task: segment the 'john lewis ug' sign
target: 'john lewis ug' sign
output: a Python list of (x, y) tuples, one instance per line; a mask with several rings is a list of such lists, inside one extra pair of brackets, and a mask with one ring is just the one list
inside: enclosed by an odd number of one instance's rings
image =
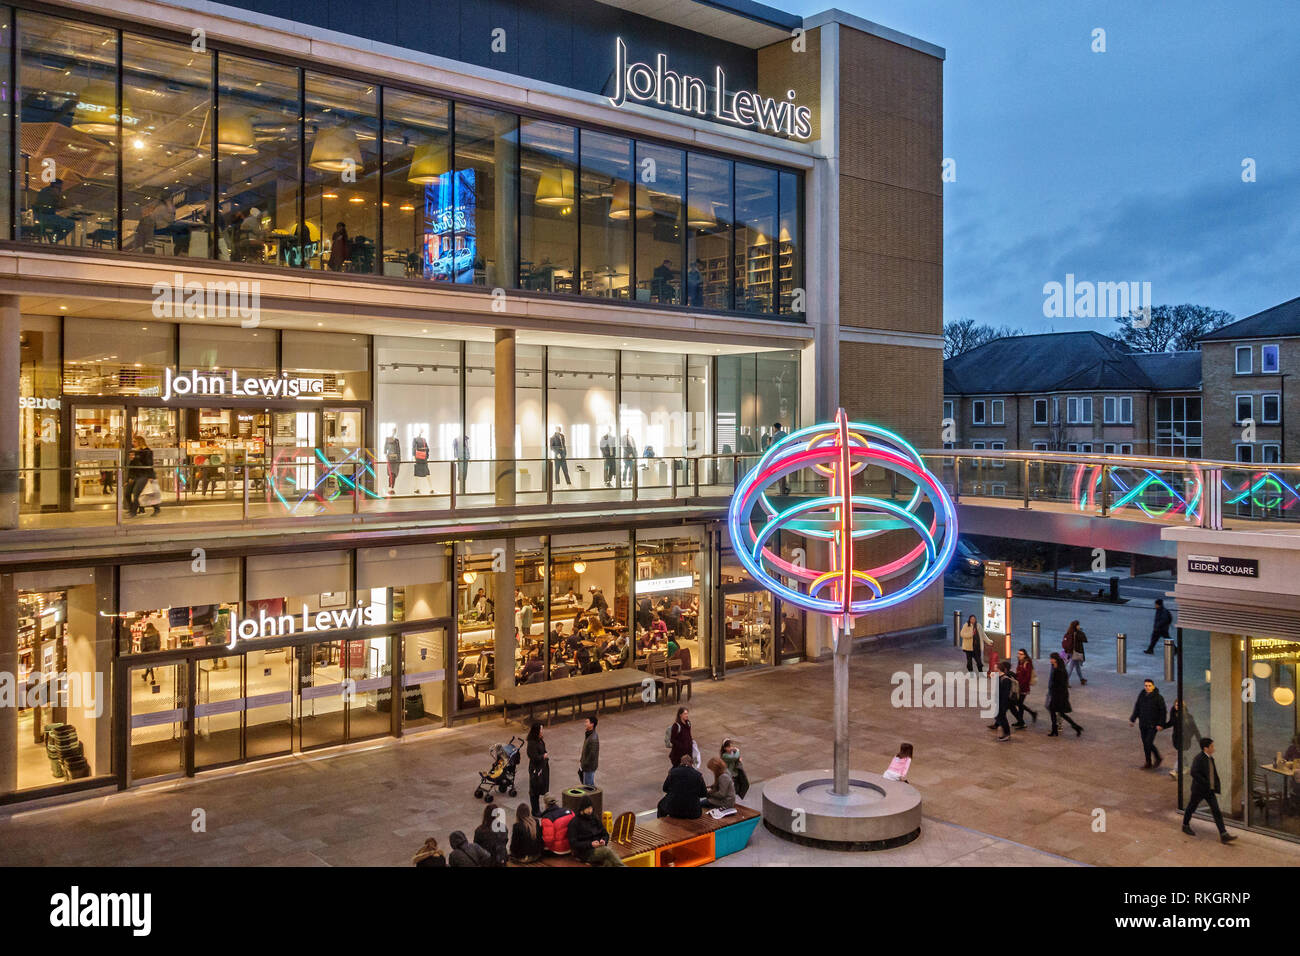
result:
[(648, 102), (739, 126), (806, 140), (812, 136), (812, 112), (810, 107), (797, 105), (794, 101), (796, 91), (790, 90), (783, 102), (745, 89), (728, 93), (725, 74), (721, 66), (715, 67), (714, 85), (711, 96), (703, 79), (669, 70), (666, 54), (657, 53), (654, 66), (641, 62), (629, 63), (626, 46), (622, 38), (616, 38), (613, 105), (620, 108), (629, 100)]

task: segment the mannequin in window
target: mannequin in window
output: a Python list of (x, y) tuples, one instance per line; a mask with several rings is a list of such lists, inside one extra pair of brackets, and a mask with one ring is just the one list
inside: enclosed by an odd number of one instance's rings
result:
[(388, 494), (394, 494), (395, 484), (400, 472), (401, 449), (396, 427), (394, 426), (390, 435), (385, 441), (384, 451), (387, 464)]
[(622, 479), (625, 484), (630, 484), (634, 476), (636, 461), (636, 445), (629, 429), (625, 431), (622, 448), (623, 464), (623, 474)]
[(549, 446), (552, 453), (554, 470), (553, 481), (553, 486), (558, 487), (560, 475), (563, 474), (566, 484), (571, 487), (572, 483), (567, 466), (567, 443), (561, 427), (557, 425), (549, 441)]
[(460, 488), (460, 493), (465, 493), (468, 467), (468, 463), (470, 456), (468, 436), (462, 435), (453, 440), (453, 454), (457, 461), (457, 469)]
[(599, 444), (599, 449), (603, 459), (604, 467), (603, 477), (605, 486), (610, 487), (617, 475), (617, 440), (608, 428), (601, 438)]
[(428, 460), (429, 456), (429, 447), (422, 427), (413, 442), (414, 472), (416, 494), (420, 493), (422, 484), (426, 493), (432, 493), (429, 472)]

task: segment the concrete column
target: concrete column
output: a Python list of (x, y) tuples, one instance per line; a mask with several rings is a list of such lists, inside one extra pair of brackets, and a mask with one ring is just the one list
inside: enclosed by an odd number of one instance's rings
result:
[[(1221, 782), (1220, 804), (1224, 815), (1240, 818), (1244, 808), (1245, 784), (1241, 771), (1243, 740), (1242, 733), (1242, 657), (1240, 640), (1234, 635), (1212, 632), (1210, 644), (1211, 700), (1208, 736), (1214, 739), (1216, 746), (1215, 763)], [(1189, 743), (1191, 757), (1199, 751), (1197, 743)]]
[(19, 519), (19, 394), (21, 321), (19, 309), (19, 297), (15, 295), (0, 295), (0, 529), (17, 528)]
[[(89, 682), (83, 687), (81, 700), (68, 708), (66, 721), (75, 727), (94, 776), (109, 773), (112, 716), (109, 703), (113, 649), (113, 618), (99, 614), (111, 601), (111, 568), (96, 569), (94, 583), (67, 589), (67, 670), (69, 674), (89, 675)], [(95, 695), (93, 705), (89, 695), (93, 691)]]
[[(0, 675), (13, 680), (15, 694), (26, 690), (17, 686), (18, 664), (17, 642), (18, 632), (18, 611), (17, 594), (13, 574), (0, 575)], [(0, 794), (14, 792), (17, 788), (17, 701), (0, 706)]]
[(516, 424), (516, 335), (513, 329), (496, 329), (495, 334), (494, 383), (495, 395), (494, 423), (495, 443), (494, 455), (496, 504), (500, 506), (514, 505), (516, 500), (515, 438)]

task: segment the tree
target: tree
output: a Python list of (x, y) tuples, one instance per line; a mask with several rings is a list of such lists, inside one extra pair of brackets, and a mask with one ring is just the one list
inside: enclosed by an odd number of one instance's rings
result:
[(996, 339), (1021, 335), (1023, 331), (1007, 326), (994, 327), (986, 324), (978, 324), (971, 318), (963, 318), (944, 325), (944, 359), (953, 358)]
[(1149, 315), (1140, 311), (1134, 311), (1128, 316), (1117, 317), (1115, 321), (1119, 327), (1115, 337), (1139, 352), (1154, 352), (1196, 350), (1199, 338), (1233, 321), (1234, 316), (1227, 312), (1199, 305), (1182, 304), (1177, 306), (1162, 305), (1151, 307)]

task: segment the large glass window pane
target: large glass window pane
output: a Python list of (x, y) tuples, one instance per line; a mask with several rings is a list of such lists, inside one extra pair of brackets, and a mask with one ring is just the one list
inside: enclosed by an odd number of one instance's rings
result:
[(546, 349), (542, 346), (518, 345), (516, 349), (515, 446), (517, 485), (519, 491), (541, 491), (545, 489), (545, 469), (547, 442), (546, 414), (543, 369)]
[(277, 371), (277, 343), (275, 330), (211, 326), (199, 326), (187, 324), (179, 327), (180, 353), (178, 372), (185, 375), (192, 369), (226, 371), (237, 368), (242, 377), (275, 375)]
[(309, 266), (337, 272), (374, 273), (378, 264), (376, 255), (379, 163), (378, 91), (374, 84), (352, 82), (308, 72), (305, 77), (306, 221), (306, 231), (318, 233), (320, 242), (313, 242), (305, 261)]
[(452, 280), (455, 217), (451, 186), (449, 108), (447, 101), (384, 88), (384, 276)]
[(124, 115), (132, 118), (132, 128), (125, 131), (122, 162), (124, 249), (160, 255), (209, 257), (210, 253), (211, 191), (211, 55), (193, 50), (189, 45), (165, 42), (128, 34), (123, 36), (123, 87)]
[(573, 291), (573, 272), (577, 254), (577, 223), (575, 189), (577, 134), (573, 127), (526, 119), (520, 126), (521, 153), (520, 162), (522, 212), (521, 221), (520, 281), (522, 288), (541, 291)]
[(299, 222), (300, 142), (299, 73), (297, 69), (222, 53), (219, 57), (218, 121), (216, 125), (219, 166), (219, 190), (217, 258), (228, 261), (300, 266), (315, 253), (321, 240), (320, 229), (304, 229)]
[(517, 255), (518, 121), (515, 115), (457, 104), (455, 111), (454, 249), (448, 276), (434, 275), (454, 282), (508, 288), (516, 286)]
[[(637, 142), (636, 147), (635, 188), (636, 246), (636, 278), (637, 300), (666, 304), (680, 304), (682, 283), (682, 235), (685, 162), (683, 151)], [(616, 196), (615, 211), (620, 209)]]
[(9, 28), (11, 10), (4, 6), (0, 11), (0, 87), (5, 88), (6, 94), (0, 98), (0, 169), (8, 170), (10, 174), (0, 178), (0, 238), (8, 239), (10, 235), (10, 202), (14, 179), (12, 173), (14, 166), (11, 160), (11, 125), (14, 119), (12, 111), (12, 90), (8, 89), (7, 71), (13, 55), (13, 31)]
[(775, 249), (778, 174), (775, 170), (738, 163), (735, 167), (736, 184), (735, 309), (742, 312), (769, 313), (774, 310), (774, 280), (777, 263)]
[(1300, 837), (1300, 719), (1298, 715), (1297, 694), (1300, 660), (1300, 642), (1276, 638), (1250, 638), (1251, 675), (1256, 685), (1256, 701), (1249, 709), (1247, 765), (1252, 769), (1252, 824)]
[(464, 491), (473, 494), (485, 494), (494, 491), (494, 470), (492, 464), (495, 457), (495, 396), (494, 347), (492, 343), (478, 342), (465, 342), (465, 425), (468, 450)]
[(631, 285), (631, 216), (620, 214), (623, 207), (615, 204), (616, 198), (629, 196), (632, 165), (632, 143), (630, 139), (582, 130), (581, 135), (581, 262), (579, 287), (582, 294), (626, 299)]
[(366, 335), (343, 333), (286, 331), (282, 332), (281, 361), (283, 370), (291, 376), (295, 374), (324, 378), (324, 399), (370, 399), (369, 339)]
[(378, 450), (385, 462), (385, 487), (388, 493), (401, 495), (432, 490), (443, 495), (449, 492), (450, 472), (431, 463), (429, 476), (415, 476), (415, 444), (421, 436), (428, 443), (428, 462), (441, 462), (461, 458), (460, 342), (382, 336), (375, 339), (377, 372), (376, 405)]
[(596, 487), (593, 476), (604, 484), (605, 468), (600, 446), (601, 439), (616, 434), (615, 399), (616, 352), (612, 350), (551, 347), (548, 351), (547, 431), (547, 448), (556, 473), (554, 486), (558, 489), (574, 486), (579, 488)]
[(20, 354), (19, 465), (21, 469), (20, 506), (23, 512), (37, 512), (58, 507), (61, 470), (64, 466), (61, 433), (62, 386), (60, 358), (61, 350), (60, 321), (56, 317), (23, 315), (19, 340)]
[(803, 289), (802, 208), (802, 178), (796, 173), (780, 172), (780, 214), (778, 240), (779, 311), (783, 314), (793, 314), (797, 304), (801, 313), (807, 307), (801, 302), (795, 302), (795, 289)]
[(159, 322), (134, 322), (70, 317), (65, 320), (64, 389), (66, 394), (93, 395), (161, 395), (163, 369), (173, 367), (175, 325)]
[(732, 162), (725, 160), (693, 153), (688, 158), (687, 232), (688, 240), (687, 256), (688, 264), (687, 287), (688, 305), (720, 310), (730, 309), (731, 300), (730, 270), (732, 227)]
[[(19, 41), (19, 140), (21, 153), (17, 173), (20, 217), (18, 237), (33, 242), (115, 249), (118, 240), (116, 223), (119, 114), (116, 81), (117, 39), (113, 30), (21, 11), (18, 17)], [(131, 136), (140, 122), (133, 116), (121, 116), (121, 124)]]
[(620, 416), (624, 430), (631, 433), (639, 450), (649, 447), (658, 457), (675, 457), (683, 454), (686, 441), (685, 396), (683, 385), (684, 360), (680, 354), (624, 351), (622, 361), (622, 380)]
[(630, 568), (626, 532), (597, 532), (583, 536), (587, 539), (580, 544), (561, 539), (553, 545), (550, 581), (550, 677), (554, 679), (635, 665), (634, 620), (629, 608), (629, 582)]
[[(638, 532), (637, 542), (635, 595), (637, 600), (638, 644), (648, 643), (652, 649), (664, 649), (669, 659), (679, 660), (684, 670), (709, 667), (710, 652), (708, 639), (707, 614), (703, 613), (699, 588), (702, 551), (699, 541), (692, 537), (657, 537), (668, 532), (649, 532), (644, 537)], [(648, 639), (639, 637), (647, 622), (650, 630)]]
[(784, 432), (789, 433), (797, 426), (799, 387), (799, 353), (793, 350), (758, 353), (757, 357), (755, 425), (760, 436), (760, 448), (765, 450), (776, 425), (780, 424)]

